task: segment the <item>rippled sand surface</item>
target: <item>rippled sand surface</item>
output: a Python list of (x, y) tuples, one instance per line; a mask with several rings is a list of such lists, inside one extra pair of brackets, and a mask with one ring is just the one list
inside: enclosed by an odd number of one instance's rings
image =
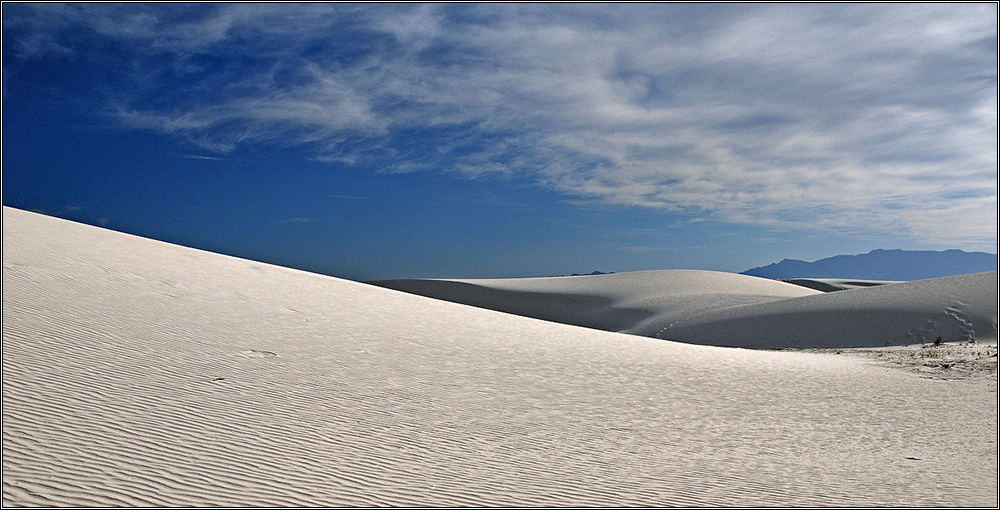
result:
[(152, 241), (4, 207), (3, 212), (3, 505), (313, 505), (709, 505), (894, 505), (997, 506), (997, 388), (995, 375), (943, 381), (833, 353), (756, 351), (685, 344), (545, 322)]

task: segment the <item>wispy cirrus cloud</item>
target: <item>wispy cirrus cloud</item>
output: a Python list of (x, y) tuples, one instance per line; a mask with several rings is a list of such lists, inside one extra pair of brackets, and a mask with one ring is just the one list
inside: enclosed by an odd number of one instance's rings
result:
[(316, 159), (394, 171), (449, 171), (473, 176), (489, 173), (524, 176), (578, 200), (663, 209), (722, 221), (847, 232), (872, 232), (983, 248), (996, 242), (997, 152), (997, 11), (987, 4), (807, 5), (399, 5), (253, 4), (124, 6), (99, 4), (5, 9), (5, 84), (8, 60), (21, 63), (45, 57), (111, 62), (113, 78), (101, 86), (100, 108), (125, 126), (169, 133), (221, 154), (246, 143), (306, 147)]

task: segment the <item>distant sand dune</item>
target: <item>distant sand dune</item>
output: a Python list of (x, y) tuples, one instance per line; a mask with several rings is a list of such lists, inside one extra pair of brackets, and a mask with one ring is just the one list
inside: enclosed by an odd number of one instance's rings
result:
[(932, 342), (940, 337), (943, 342), (997, 340), (997, 272), (992, 272), (865, 287), (860, 282), (833, 282), (853, 288), (827, 294), (799, 285), (756, 277), (708, 271), (662, 270), (575, 277), (466, 280), (390, 280), (370, 283), (416, 294), (562, 323), (699, 344), (757, 348), (801, 348), (870, 347)]
[(699, 312), (667, 326), (656, 333), (656, 337), (690, 342), (761, 348), (846, 347), (870, 347), (922, 343), (997, 340), (997, 271), (855, 289), (775, 302)]
[(376, 281), (371, 284), (416, 294), (534, 318), (610, 331), (654, 336), (665, 324), (694, 312), (820, 294), (817, 290), (773, 280), (722, 272), (687, 270), (665, 270), (620, 273), (588, 276), (508, 279), (453, 280), (425, 279)]
[(997, 388), (994, 376), (952, 381), (931, 380), (845, 356), (716, 348), (599, 331), (510, 315), (153, 241), (3, 207), (3, 506), (48, 505), (290, 506), (445, 505), (660, 506), (664, 505), (997, 506)]

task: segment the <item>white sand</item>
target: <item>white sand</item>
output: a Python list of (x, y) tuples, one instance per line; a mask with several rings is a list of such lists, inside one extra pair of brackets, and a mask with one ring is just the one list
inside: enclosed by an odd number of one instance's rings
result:
[(656, 333), (656, 337), (690, 342), (762, 348), (843, 347), (864, 347), (921, 344), (937, 342), (997, 341), (997, 272), (988, 272), (840, 291), (787, 300), (693, 313), (666, 326)]
[(943, 382), (833, 354), (755, 351), (691, 345), (539, 321), (167, 244), (6, 208), (3, 212), (3, 505), (714, 505), (922, 505), (997, 506), (997, 388), (995, 375)]
[(815, 290), (774, 280), (723, 272), (688, 270), (661, 270), (572, 277), (449, 280), (433, 279), (393, 280), (369, 282), (376, 285), (426, 296), (534, 318), (610, 331), (653, 336), (667, 324), (694, 312), (821, 294)]
[(707, 271), (665, 270), (576, 277), (466, 280), (394, 280), (371, 283), (417, 294), (556, 322), (698, 344), (758, 348), (822, 348), (869, 347), (934, 342), (997, 341), (997, 271), (910, 282), (894, 282), (866, 287), (855, 281), (852, 289), (827, 293), (784, 282), (736, 274)]

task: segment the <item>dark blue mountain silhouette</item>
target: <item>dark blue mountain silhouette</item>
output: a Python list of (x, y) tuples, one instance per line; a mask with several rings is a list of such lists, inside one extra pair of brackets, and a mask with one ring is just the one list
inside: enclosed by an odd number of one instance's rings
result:
[(790, 259), (745, 271), (741, 274), (777, 279), (800, 278), (845, 278), (879, 280), (895, 280), (906, 281), (991, 271), (996, 271), (998, 267), (998, 255), (980, 252), (965, 252), (960, 250), (932, 251), (887, 250), (877, 249), (866, 254), (852, 255), (840, 255), (811, 262)]

